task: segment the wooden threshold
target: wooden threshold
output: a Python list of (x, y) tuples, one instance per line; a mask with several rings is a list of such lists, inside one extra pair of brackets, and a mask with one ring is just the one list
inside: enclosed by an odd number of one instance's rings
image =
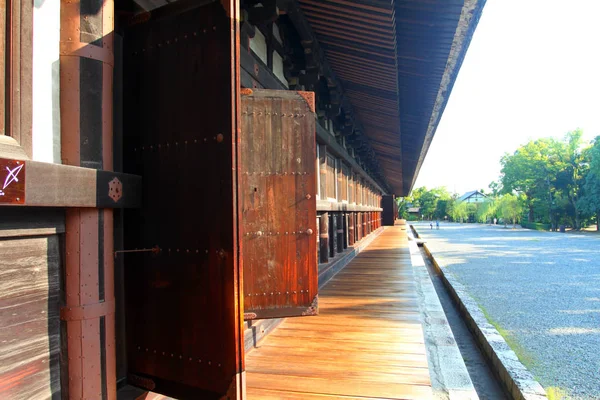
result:
[(400, 225), (386, 228), (378, 237), (327, 284), (320, 291), (320, 315), (313, 317), (287, 319), (246, 356), (247, 399), (427, 399), (432, 397), (426, 352), (414, 285), (406, 232)]

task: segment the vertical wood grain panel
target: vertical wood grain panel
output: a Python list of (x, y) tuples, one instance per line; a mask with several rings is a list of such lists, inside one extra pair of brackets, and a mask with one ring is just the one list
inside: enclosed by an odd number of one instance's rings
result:
[(41, 399), (49, 398), (60, 393), (60, 376), (58, 360), (60, 350), (59, 293), (59, 272), (61, 260), (58, 235), (53, 236), (18, 238), (0, 240), (0, 328), (0, 398), (20, 400)]
[(177, 398), (219, 398), (237, 386), (243, 364), (237, 264), (235, 182), (237, 91), (235, 49), (238, 44), (235, 29), (221, 4), (217, 2), (170, 14), (166, 5), (164, 16), (132, 27), (124, 34), (124, 171), (143, 176), (143, 206), (138, 210), (129, 210), (125, 215), (124, 248), (129, 249), (159, 246), (160, 254), (134, 253), (124, 255), (128, 366), (132, 384), (140, 384), (140, 377), (154, 383), (154, 391)]
[(240, 188), (242, 207), (242, 225), (244, 272), (244, 301), (246, 313), (253, 313), (255, 318), (274, 318), (307, 314), (317, 294), (316, 225), (316, 166), (314, 161), (316, 154), (314, 111), (304, 98), (296, 92), (268, 90), (247, 91), (242, 97), (241, 178)]

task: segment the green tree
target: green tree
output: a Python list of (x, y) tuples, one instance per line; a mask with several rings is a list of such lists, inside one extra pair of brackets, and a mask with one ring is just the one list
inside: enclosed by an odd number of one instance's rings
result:
[(498, 209), (500, 214), (503, 219), (506, 227), (508, 221), (512, 221), (514, 228), (522, 213), (523, 209), (520, 199), (516, 195), (512, 194), (504, 194), (498, 201)]
[(401, 197), (396, 199), (397, 204), (398, 208), (398, 212), (399, 218), (404, 219), (408, 219), (408, 207), (409, 201), (405, 198)]
[(580, 229), (581, 204), (579, 200), (582, 193), (588, 168), (587, 156), (588, 152), (583, 151), (583, 142), (582, 137), (583, 133), (581, 129), (577, 129), (566, 134), (564, 141), (554, 143), (554, 151), (557, 162), (556, 188), (568, 201), (573, 213), (575, 229)]
[(455, 221), (461, 222), (461, 223), (468, 219), (469, 215), (469, 203), (458, 201), (459, 200), (454, 200), (454, 204), (452, 208), (451, 215), (452, 219)]
[(528, 222), (534, 222), (536, 201), (544, 200), (548, 206), (548, 217), (551, 223), (553, 219), (552, 209), (553, 199), (553, 186), (556, 176), (559, 171), (555, 157), (556, 139), (546, 138), (530, 142), (518, 148), (512, 155), (506, 154), (501, 160), (501, 175), (502, 193), (507, 194), (514, 192), (525, 195), (525, 203), (528, 213)]
[(596, 223), (596, 229), (600, 232), (600, 135), (594, 139), (592, 146), (587, 151), (587, 158), (589, 161), (589, 168), (584, 179), (583, 190), (583, 194), (578, 201), (579, 209), (583, 212), (595, 217)]
[(492, 197), (496, 197), (499, 196), (499, 195), (502, 190), (502, 185), (501, 183), (496, 181), (492, 181), (488, 186), (489, 190), (490, 189)]
[(497, 217), (497, 203), (496, 199), (492, 197), (488, 197), (488, 200), (484, 202), (479, 204), (476, 213), (476, 217), (477, 221), (481, 223), (486, 223), (489, 219), (490, 221), (495, 217)]
[(429, 219), (437, 218), (442, 219), (447, 215), (447, 203), (452, 197), (445, 187), (439, 187), (429, 190), (425, 187), (421, 187), (412, 191), (410, 195), (407, 199), (414, 207), (420, 207), (420, 214), (424, 216), (424, 218)]

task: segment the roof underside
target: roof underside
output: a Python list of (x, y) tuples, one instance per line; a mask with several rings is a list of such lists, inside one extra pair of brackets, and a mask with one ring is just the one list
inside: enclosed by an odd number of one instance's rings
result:
[(342, 83), (345, 94), (349, 99), (376, 154), (386, 180), (396, 195), (407, 195), (412, 187), (427, 151), (483, 6), (484, 0), (396, 0), (299, 0), (300, 7), (308, 20), (334, 72)]
[[(396, 195), (403, 196), (410, 192), (431, 142), (472, 35), (486, 0), (297, 0), (303, 15), (309, 23), (334, 73), (343, 86), (342, 91), (350, 102), (358, 120), (376, 156), (386, 182)], [(133, 0), (144, 9), (150, 10), (171, 2), (166, 0)]]

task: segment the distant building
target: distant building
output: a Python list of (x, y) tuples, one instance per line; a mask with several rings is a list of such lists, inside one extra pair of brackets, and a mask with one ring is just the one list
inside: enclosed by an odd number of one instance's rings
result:
[(408, 210), (407, 209), (409, 215), (420, 216), (420, 207), (409, 207)]
[(476, 203), (480, 203), (484, 202), (488, 200), (488, 198), (486, 195), (479, 191), (475, 190), (476, 191), (471, 191), (464, 194), (460, 197), (458, 199), (459, 202)]

